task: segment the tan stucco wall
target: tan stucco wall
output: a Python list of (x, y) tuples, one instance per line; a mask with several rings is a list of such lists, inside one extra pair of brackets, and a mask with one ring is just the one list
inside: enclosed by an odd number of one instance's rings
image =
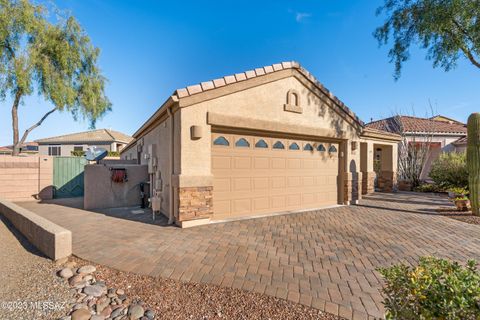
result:
[(64, 259), (72, 254), (72, 235), (71, 231), (67, 230), (36, 214), (26, 209), (8, 201), (0, 199), (0, 214), (4, 215), (15, 227), (18, 230), (40, 251), (48, 257), (54, 260)]
[(30, 156), (26, 157), (22, 156), (16, 157), (2, 155), (0, 158), (0, 198), (11, 201), (27, 201), (37, 199), (51, 199), (53, 195), (53, 159), (48, 156)]
[[(84, 202), (84, 209), (96, 209), (122, 207), (137, 206), (141, 204), (140, 189), (139, 184), (148, 180), (147, 167), (144, 165), (118, 164), (98, 164), (85, 165), (84, 180), (85, 187)], [(112, 173), (109, 168), (125, 168), (127, 172), (128, 181), (121, 183), (115, 183), (111, 181), (111, 177)]]
[(160, 123), (140, 139), (143, 139), (143, 147), (140, 155), (140, 159), (138, 159), (137, 148), (136, 144), (131, 147), (123, 153), (122, 152), (121, 158), (127, 160), (137, 159), (141, 164), (146, 165), (148, 164), (148, 160), (145, 156), (149, 151), (149, 145), (155, 145), (155, 157), (157, 158), (158, 168), (157, 170), (160, 172), (162, 185), (161, 188), (161, 198), (162, 196), (161, 212), (167, 216), (169, 213), (170, 203), (169, 196), (171, 188), (170, 187), (170, 182), (171, 169), (170, 165), (171, 161), (170, 145), (171, 141), (171, 123), (169, 118), (167, 118)]
[[(323, 129), (334, 137), (338, 138), (342, 136), (347, 139), (359, 140), (358, 131), (335, 111), (326, 104), (330, 102), (326, 96), (319, 97), (310, 90), (295, 77), (289, 77), (211, 100), (206, 101), (181, 109), (181, 176), (206, 177), (211, 176), (211, 127), (207, 122), (207, 112), (232, 117), (238, 117), (251, 122), (255, 128), (255, 121), (265, 121), (278, 124), (277, 128), (289, 127), (290, 134), (304, 134), (305, 130), (294, 131), (299, 127)], [(296, 90), (299, 94), (303, 113), (296, 113), (283, 111), (287, 100), (287, 92), (292, 89)], [(203, 138), (193, 141), (190, 136), (191, 125), (202, 126)], [(347, 154), (355, 161), (359, 161), (359, 151)], [(260, 123), (258, 129), (262, 129)]]

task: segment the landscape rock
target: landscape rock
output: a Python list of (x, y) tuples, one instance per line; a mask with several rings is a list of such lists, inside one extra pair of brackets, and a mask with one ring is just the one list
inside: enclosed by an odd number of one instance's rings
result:
[(80, 275), (74, 275), (73, 277), (69, 278), (68, 283), (69, 281), (69, 285), (73, 287), (74, 286), (83, 281), (83, 277)]
[(88, 311), (88, 306), (86, 304), (82, 303), (78, 303), (74, 305), (73, 304), (72, 310), (75, 311), (79, 309), (87, 309)]
[(91, 318), (91, 314), (89, 310), (85, 309), (78, 309), (71, 314), (71, 320), (88, 320)]
[(64, 269), (60, 270), (59, 275), (61, 277), (67, 279), (73, 276), (73, 271), (69, 268), (62, 268)]
[(101, 315), (105, 317), (106, 318), (110, 317), (110, 316), (112, 312), (112, 310), (110, 306), (106, 306), (108, 307), (104, 308), (100, 314)]
[(122, 307), (120, 307), (116, 309), (111, 312), (110, 317), (110, 318), (114, 318), (118, 317), (123, 314), (124, 308)]
[(128, 314), (130, 320), (134, 320), (139, 319), (144, 315), (144, 310), (142, 306), (140, 305), (132, 305), (129, 307)]
[(68, 268), (72, 269), (76, 266), (76, 262), (74, 261), (70, 261), (66, 263), (65, 262), (65, 267)]
[(91, 315), (93, 316), (89, 319), (92, 320), (105, 320), (105, 317), (101, 315)]
[(154, 311), (149, 309), (149, 311), (148, 309), (145, 313), (145, 316), (150, 320), (154, 319), (155, 315), (155, 312)]
[(117, 289), (116, 293), (118, 294), (116, 295), (124, 295), (125, 293), (126, 292), (122, 289)]
[(96, 268), (94, 266), (90, 265), (85, 265), (87, 266), (80, 267), (77, 271), (78, 274), (90, 274), (96, 271)]
[(87, 286), (83, 289), (83, 293), (87, 294), (88, 295), (96, 297), (100, 297), (104, 292), (104, 287), (100, 286), (95, 284), (96, 285)]

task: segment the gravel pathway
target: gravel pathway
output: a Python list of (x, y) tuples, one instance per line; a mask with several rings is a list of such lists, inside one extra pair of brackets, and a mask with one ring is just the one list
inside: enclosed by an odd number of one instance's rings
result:
[(72, 302), (73, 293), (69, 290), (69, 286), (54, 274), (58, 268), (52, 261), (42, 256), (40, 252), (31, 245), (4, 217), (0, 214), (0, 319), (4, 320), (23, 319), (53, 319), (58, 318), (65, 314)]
[[(95, 265), (96, 269), (95, 276), (98, 280), (104, 281), (108, 287), (121, 288), (132, 301), (139, 301), (147, 307), (155, 310), (155, 319), (239, 319), (296, 319), (340, 320), (341, 318), (316, 309), (282, 299), (247, 291), (213, 285), (178, 281), (156, 277), (144, 276), (120, 271), (100, 265)], [(73, 258), (78, 266), (90, 264), (80, 259)]]

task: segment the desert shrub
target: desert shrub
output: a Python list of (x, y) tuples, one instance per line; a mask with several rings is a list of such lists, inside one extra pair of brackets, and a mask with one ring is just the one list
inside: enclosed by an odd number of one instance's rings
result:
[(433, 180), (436, 184), (444, 188), (459, 187), (464, 188), (468, 188), (468, 175), (466, 163), (466, 153), (450, 152), (452, 153), (442, 153), (437, 160), (435, 160), (433, 164), (429, 175)]
[(378, 269), (386, 281), (382, 290), (387, 319), (479, 319), (480, 315), (480, 275), (475, 261), (468, 261), (467, 266), (462, 266), (456, 262), (432, 257), (421, 257), (418, 266), (411, 267), (403, 264), (395, 265), (391, 267)]
[(77, 150), (75, 151), (71, 151), (71, 155), (77, 157), (81, 157), (85, 155), (85, 151), (81, 151)]
[(426, 183), (424, 184), (423, 184), (414, 188), (413, 191), (418, 192), (423, 192), (427, 193), (434, 192), (443, 192), (443, 189), (438, 186), (439, 185)]

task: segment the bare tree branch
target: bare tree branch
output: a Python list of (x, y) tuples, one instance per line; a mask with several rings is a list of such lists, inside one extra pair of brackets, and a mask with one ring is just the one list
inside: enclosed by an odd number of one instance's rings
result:
[(24, 143), (29, 133), (36, 128), (41, 125), (46, 118), (51, 114), (57, 110), (57, 108), (53, 108), (53, 109), (49, 111), (36, 123), (26, 130), (25, 131), (22, 137), (18, 143), (19, 147)]

